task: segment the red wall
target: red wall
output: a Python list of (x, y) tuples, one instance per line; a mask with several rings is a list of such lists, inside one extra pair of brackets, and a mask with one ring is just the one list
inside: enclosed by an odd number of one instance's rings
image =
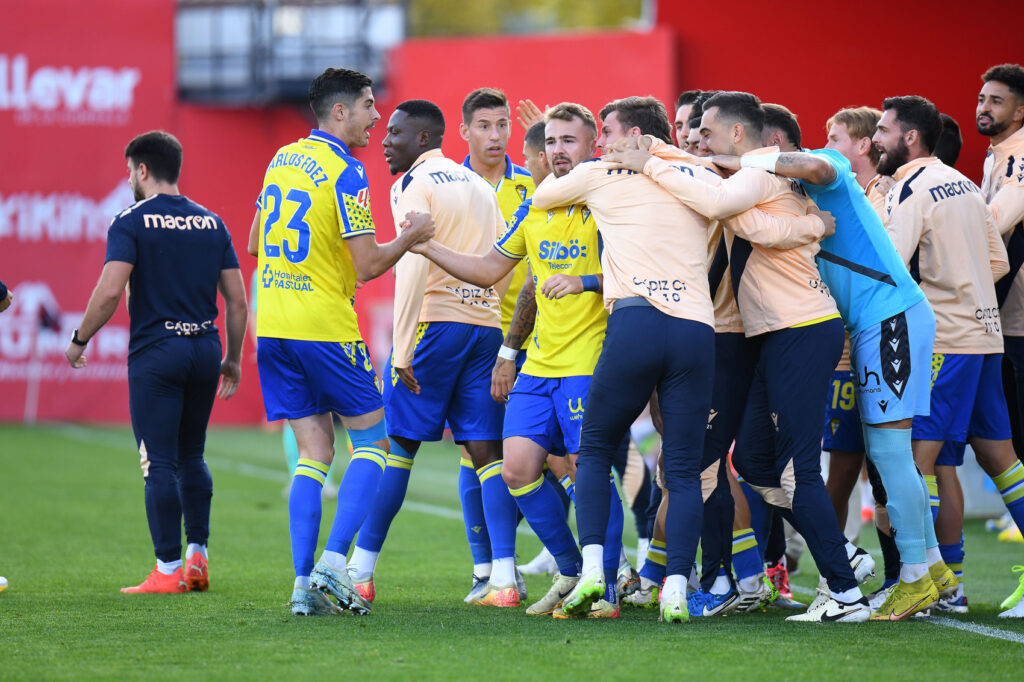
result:
[(658, 2), (658, 25), (672, 30), (679, 40), (678, 62), (679, 90), (696, 88), (752, 91), (764, 101), (783, 104), (799, 115), (806, 146), (822, 146), (825, 141), (824, 122), (837, 110), (847, 106), (868, 105), (880, 108), (886, 96), (917, 94), (931, 99), (941, 110), (958, 120), (965, 144), (957, 167), (974, 181), (979, 181), (988, 140), (975, 133), (974, 110), (981, 74), (991, 65), (1006, 62), (1024, 63), (1024, 5), (1001, 1), (978, 6), (947, 0), (910, 0), (894, 3), (824, 4), (808, 0), (796, 0), (775, 7), (753, 0), (735, 0), (728, 5), (728, 14), (712, 15), (692, 3)]

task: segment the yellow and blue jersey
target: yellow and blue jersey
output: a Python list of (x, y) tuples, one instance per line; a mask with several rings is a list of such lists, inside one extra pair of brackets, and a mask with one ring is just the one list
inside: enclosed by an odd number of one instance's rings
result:
[(501, 254), (514, 259), (528, 258), (537, 290), (537, 316), (533, 337), (529, 340), (527, 359), (522, 369), (523, 373), (539, 377), (562, 377), (591, 375), (601, 351), (608, 317), (600, 293), (589, 292), (551, 300), (539, 293), (545, 281), (555, 274), (580, 276), (601, 274), (600, 254), (601, 244), (595, 220), (585, 206), (577, 205), (546, 210), (535, 209), (528, 200), (515, 212), (511, 226), (494, 246)]
[(320, 130), (313, 130), (309, 136), (279, 149), (268, 166), (259, 200), (258, 307), (257, 336), (314, 341), (348, 342), (361, 340), (353, 304), (356, 284), (356, 272), (345, 239), (375, 233), (365, 169), (342, 141)]
[[(511, 162), (510, 158), (506, 155), (506, 172), (497, 185), (492, 185), (495, 190), (502, 215), (507, 223), (511, 223), (513, 216), (522, 203), (532, 195), (535, 185), (528, 170)], [(527, 264), (521, 261), (513, 270), (512, 278), (501, 302), (501, 322), (503, 333), (507, 334), (512, 319), (518, 295), (527, 277)], [(468, 154), (463, 162), (464, 166), (471, 169), (470, 160)]]

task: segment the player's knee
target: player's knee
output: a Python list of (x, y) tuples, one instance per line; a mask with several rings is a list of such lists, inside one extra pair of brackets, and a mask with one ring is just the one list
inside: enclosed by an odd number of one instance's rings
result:
[(362, 448), (373, 448), (382, 450), (386, 453), (390, 452), (390, 441), (388, 437), (385, 420), (381, 419), (376, 424), (364, 429), (360, 429), (348, 428), (347, 432), (353, 448), (355, 450)]

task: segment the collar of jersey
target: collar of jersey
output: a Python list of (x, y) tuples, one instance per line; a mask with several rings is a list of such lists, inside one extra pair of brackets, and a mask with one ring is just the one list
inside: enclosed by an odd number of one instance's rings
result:
[(990, 144), (989, 151), (997, 149), (1001, 150), (1004, 149), (1011, 151), (1019, 145), (1024, 146), (1024, 125), (1020, 129), (997, 145), (994, 146)]
[(347, 156), (351, 156), (351, 152), (345, 143), (339, 139), (321, 130), (311, 130), (309, 138), (318, 140), (340, 149), (343, 154)]
[(893, 176), (897, 182), (901, 180), (913, 171), (920, 167), (934, 165), (943, 163), (936, 157), (930, 155), (925, 157), (920, 157), (906, 163), (896, 170)]
[[(506, 169), (504, 176), (505, 178), (510, 180), (514, 179), (514, 166), (509, 157), (506, 153), (505, 157)], [(470, 157), (468, 154), (464, 160), (462, 165), (471, 170), (473, 170), (470, 162)]]

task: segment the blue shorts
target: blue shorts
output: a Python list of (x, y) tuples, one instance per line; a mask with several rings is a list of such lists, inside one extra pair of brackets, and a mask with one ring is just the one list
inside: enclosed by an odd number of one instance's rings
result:
[(456, 441), (501, 440), (504, 406), (491, 398), (491, 372), (503, 338), (500, 329), (453, 322), (421, 323), (412, 364), (413, 373), (420, 386), (420, 395), (415, 395), (402, 383), (393, 369), (391, 356), (387, 363), (383, 393), (389, 435), (420, 441), (436, 441), (441, 439), (447, 422)]
[(936, 466), (963, 466), (966, 444), (965, 442), (945, 441), (935, 462)]
[(971, 437), (998, 440), (1011, 438), (1011, 429), (1002, 382), (1002, 354), (974, 355), (934, 354), (932, 365), (933, 384), (931, 394), (931, 414), (927, 417), (916, 417), (913, 423), (913, 438), (923, 440), (965, 442)]
[(517, 436), (529, 438), (552, 454), (577, 454), (579, 450), (581, 428), (591, 376), (577, 376), (561, 378), (536, 377), (528, 374), (519, 374), (509, 397), (504, 418), (503, 439)]
[(260, 337), (257, 346), (257, 361), (267, 420), (294, 419), (330, 412), (349, 417), (370, 413), (383, 407), (379, 384), (366, 345), (361, 341), (347, 343), (298, 340)]
[(831, 399), (826, 408), (823, 442), (822, 449), (830, 452), (834, 450), (852, 453), (864, 453), (865, 448), (860, 417), (857, 408), (855, 394), (856, 381), (850, 371), (837, 371), (833, 372), (829, 395)]
[(929, 414), (929, 370), (935, 332), (935, 318), (929, 302), (921, 301), (905, 311), (874, 326), (859, 332), (850, 338), (851, 369), (855, 379), (855, 398), (861, 422), (870, 425), (896, 421)]

